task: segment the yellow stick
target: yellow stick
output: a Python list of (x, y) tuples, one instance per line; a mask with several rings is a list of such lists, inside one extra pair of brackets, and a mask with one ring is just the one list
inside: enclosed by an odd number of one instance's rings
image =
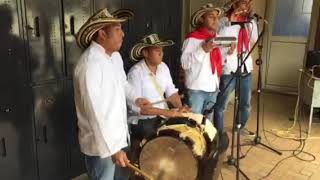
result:
[(133, 165), (130, 163), (128, 163), (127, 166), (128, 168), (136, 172), (140, 175), (142, 176), (147, 180), (154, 180), (153, 177), (152, 177), (137, 167)]

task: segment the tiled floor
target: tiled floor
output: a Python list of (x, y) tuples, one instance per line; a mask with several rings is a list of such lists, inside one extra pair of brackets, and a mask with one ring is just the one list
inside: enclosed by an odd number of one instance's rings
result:
[[(284, 154), (281, 156), (264, 148), (260, 145), (252, 147), (248, 146), (241, 147), (241, 151), (245, 154), (250, 148), (250, 150), (246, 157), (240, 161), (240, 167), (250, 179), (294, 180), (315, 179), (313, 180), (320, 179), (320, 125), (315, 117), (315, 123), (312, 124), (312, 137), (318, 136), (318, 139), (311, 139), (306, 141), (304, 151), (311, 153), (316, 157), (316, 160), (309, 162), (302, 161), (294, 157), (292, 157), (282, 161), (273, 171), (268, 177), (265, 177), (278, 162), (283, 159), (292, 155), (293, 151), (280, 151)], [(263, 101), (261, 117), (265, 124), (264, 129), (267, 131), (271, 131), (275, 129), (282, 129), (290, 127), (293, 122), (288, 119), (293, 117), (296, 100), (296, 96), (290, 96), (266, 93), (262, 96)], [(272, 134), (267, 132), (265, 132), (266, 138), (263, 133), (261, 134), (263, 143), (280, 150), (288, 150), (297, 148), (301, 142), (298, 141), (279, 138)], [(308, 107), (303, 106), (300, 113), (301, 127), (304, 136), (306, 131), (308, 115)], [(222, 170), (223, 179), (235, 179), (235, 168), (226, 164), (225, 164)], [(253, 132), (256, 128), (256, 98), (254, 98), (253, 103), (252, 114), (248, 126)], [(233, 105), (230, 105), (226, 116), (226, 126), (230, 133), (232, 126)], [(298, 157), (308, 160), (312, 160), (312, 157), (301, 152)], [(292, 133), (299, 136), (299, 125), (297, 124)], [(252, 139), (243, 137), (241, 143), (251, 142)], [(230, 155), (230, 147), (229, 149), (228, 155)]]
[[(310, 139), (306, 141), (304, 151), (311, 153), (317, 158), (311, 162), (302, 161), (295, 157), (292, 157), (282, 161), (273, 171), (268, 177), (265, 177), (278, 162), (283, 159), (292, 155), (292, 151), (282, 151), (284, 155), (280, 156), (264, 148), (260, 145), (252, 147), (250, 146), (243, 146), (240, 151), (244, 154), (248, 152), (245, 158), (240, 161), (240, 168), (246, 173), (249, 178), (254, 180), (259, 179), (286, 180), (298, 180), (311, 179), (316, 180), (320, 179), (320, 138), (316, 139)], [(262, 97), (261, 120), (263, 119), (266, 138), (262, 132), (262, 142), (277, 149), (288, 150), (297, 148), (299, 145), (299, 141), (279, 138), (266, 131), (272, 131), (273, 129), (290, 128), (293, 122), (288, 119), (293, 117), (296, 101), (296, 97), (269, 93), (265, 93)], [(225, 163), (222, 170), (222, 174), (221, 178), (229, 180), (235, 179), (236, 172), (234, 167)], [(231, 139), (231, 132), (233, 116), (233, 106), (229, 104), (226, 114), (226, 127)], [(256, 128), (256, 97), (254, 96), (253, 101), (252, 114), (247, 127), (254, 132)], [(303, 107), (299, 120), (305, 119), (302, 123), (303, 134), (306, 130), (308, 115), (308, 107)], [(315, 122), (312, 126), (311, 137), (320, 136), (320, 127), (319, 120), (315, 119)], [(308, 160), (312, 159), (312, 157), (301, 152), (298, 157)], [(249, 138), (241, 138), (241, 144), (247, 144), (253, 141)], [(292, 132), (299, 136), (299, 127), (298, 123)], [(88, 178), (84, 175), (76, 179), (85, 180)], [(230, 155), (230, 146), (227, 155)], [(241, 179), (245, 179), (242, 176)]]

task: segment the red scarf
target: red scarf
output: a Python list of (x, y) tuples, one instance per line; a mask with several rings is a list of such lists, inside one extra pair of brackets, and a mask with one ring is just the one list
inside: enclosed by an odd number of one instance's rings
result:
[[(221, 53), (219, 48), (214, 48), (210, 53), (210, 59), (212, 71), (213, 75), (215, 73), (215, 69), (217, 69), (218, 77), (220, 77), (222, 73), (222, 58)], [(202, 40), (206, 40), (211, 38), (215, 38), (217, 34), (213, 34), (209, 32), (207, 28), (199, 28), (194, 31), (188, 34), (186, 38), (193, 38)]]
[[(246, 28), (239, 30), (238, 41), (238, 43), (237, 48), (238, 54), (239, 56), (242, 52), (241, 51), (241, 47), (247, 51), (249, 50), (249, 39), (248, 32)], [(238, 22), (242, 22), (247, 20), (247, 18), (242, 16), (238, 16), (237, 19)], [(244, 43), (244, 47), (243, 47), (241, 43)]]

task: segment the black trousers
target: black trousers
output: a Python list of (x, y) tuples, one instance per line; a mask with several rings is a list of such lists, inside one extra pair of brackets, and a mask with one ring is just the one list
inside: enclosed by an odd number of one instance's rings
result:
[(132, 123), (130, 129), (131, 133), (131, 137), (132, 139), (141, 140), (145, 138), (148, 139), (156, 135), (157, 131), (157, 130), (160, 126), (162, 122), (163, 118), (159, 117), (155, 117), (155, 118), (146, 119), (142, 119), (137, 122), (139, 123), (135, 125), (133, 124)]
[(215, 180), (219, 179), (220, 172), (222, 167), (224, 158), (225, 158), (229, 143), (229, 139), (227, 133), (225, 132), (220, 134), (219, 135), (219, 141), (217, 155), (207, 160), (202, 162), (201, 165), (202, 166), (201, 171), (200, 178), (198, 179), (205, 180)]

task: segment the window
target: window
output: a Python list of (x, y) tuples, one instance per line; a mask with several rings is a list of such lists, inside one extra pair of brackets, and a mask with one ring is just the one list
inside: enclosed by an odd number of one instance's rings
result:
[(273, 32), (273, 36), (294, 36), (307, 37), (309, 33), (309, 29), (310, 23), (313, 0), (276, 0), (276, 10), (274, 19)]

